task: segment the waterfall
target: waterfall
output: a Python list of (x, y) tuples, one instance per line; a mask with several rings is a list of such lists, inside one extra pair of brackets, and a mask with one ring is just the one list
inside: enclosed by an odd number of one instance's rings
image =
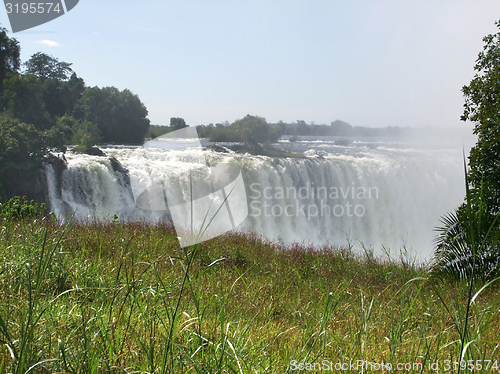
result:
[(144, 189), (151, 187), (152, 180), (167, 189), (176, 188), (189, 196), (189, 170), (226, 162), (240, 166), (248, 200), (241, 202), (248, 210), (248, 216), (237, 229), (250, 230), (269, 238), (287, 243), (296, 241), (318, 245), (328, 244), (334, 246), (351, 244), (380, 253), (384, 247), (396, 255), (404, 246), (422, 260), (431, 256), (435, 227), (439, 225), (439, 217), (455, 208), (464, 200), (464, 182), (461, 152), (456, 150), (432, 150), (400, 149), (383, 147), (342, 154), (326, 154), (320, 157), (284, 158), (231, 154), (195, 149), (175, 150), (135, 147), (109, 147), (102, 150), (110, 157), (91, 156), (73, 153), (67, 153), (67, 168), (61, 172), (59, 181), (51, 165), (47, 165), (47, 183), (51, 209), (62, 219), (71, 218), (81, 220), (112, 220), (115, 215), (121, 220), (143, 220), (151, 222), (172, 219), (168, 209), (144, 210), (137, 206), (133, 188), (139, 186)]

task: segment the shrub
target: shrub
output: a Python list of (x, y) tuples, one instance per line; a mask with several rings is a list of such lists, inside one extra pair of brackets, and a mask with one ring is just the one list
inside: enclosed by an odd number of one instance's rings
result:
[(0, 218), (9, 219), (16, 219), (37, 218), (45, 217), (46, 211), (45, 203), (37, 204), (34, 200), (28, 201), (25, 197), (21, 197), (17, 196), (12, 198), (5, 203), (0, 203)]

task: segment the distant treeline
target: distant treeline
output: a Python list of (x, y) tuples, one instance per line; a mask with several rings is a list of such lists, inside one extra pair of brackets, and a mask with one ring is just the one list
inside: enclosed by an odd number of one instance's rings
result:
[[(267, 123), (264, 118), (256, 116), (247, 115), (246, 125), (241, 124), (242, 119), (238, 120), (233, 123), (228, 122), (196, 126), (199, 136), (214, 142), (248, 142), (248, 135), (245, 135), (246, 129), (250, 125), (249, 116), (255, 122), (260, 122), (260, 128), (264, 135), (259, 139), (258, 143), (265, 143), (276, 142), (282, 135), (295, 136), (326, 136), (349, 137), (394, 137), (407, 136), (414, 133), (416, 129), (409, 127), (390, 126), (382, 128), (375, 128), (359, 126), (353, 126), (346, 122), (339, 120), (334, 121), (329, 125), (317, 125), (313, 123), (309, 124), (302, 120), (290, 123), (286, 123), (282, 121), (275, 123)], [(151, 125), (146, 136), (148, 138), (154, 138), (187, 126), (183, 118), (171, 118), (170, 126)]]
[(394, 127), (374, 128), (358, 126), (353, 126), (346, 122), (339, 120), (333, 122), (329, 125), (320, 125), (312, 124), (308, 125), (305, 121), (301, 120), (291, 123), (285, 123), (282, 121), (270, 125), (280, 127), (282, 135), (301, 136), (332, 136), (349, 137), (353, 136), (360, 137), (395, 137), (405, 135), (413, 130), (409, 127), (402, 128), (400, 127)]
[[(267, 141), (276, 141), (281, 135), (298, 136), (328, 136), (351, 137), (396, 137), (410, 135), (415, 129), (408, 127), (395, 127), (391, 126), (382, 128), (374, 128), (358, 126), (353, 126), (346, 122), (339, 120), (332, 122), (331, 125), (324, 125), (308, 124), (303, 119), (296, 122), (288, 123), (281, 121), (277, 123), (269, 123), (273, 135)], [(239, 141), (238, 131), (232, 124), (226, 123), (209, 124), (208, 126), (202, 125), (197, 126), (198, 133), (202, 137), (210, 139), (212, 141)]]
[[(239, 119), (232, 123), (227, 122), (223, 123), (196, 126), (199, 137), (208, 139), (213, 142), (239, 142), (254, 146), (260, 143), (271, 143), (275, 142), (281, 137), (282, 133), (281, 128), (267, 123), (265, 118), (251, 115), (247, 115), (243, 118)], [(170, 118), (170, 126), (151, 125), (146, 136), (152, 139), (170, 132), (187, 127), (185, 120), (181, 118)]]
[(255, 146), (260, 143), (273, 143), (278, 141), (282, 134), (280, 127), (270, 125), (266, 122), (265, 118), (257, 116), (248, 115), (243, 118), (238, 120), (231, 124), (221, 124), (205, 126), (197, 126), (198, 133), (200, 137), (207, 138), (213, 142), (241, 142)]

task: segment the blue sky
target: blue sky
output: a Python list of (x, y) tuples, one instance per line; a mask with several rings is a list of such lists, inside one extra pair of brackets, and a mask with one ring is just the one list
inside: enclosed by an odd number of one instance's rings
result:
[[(493, 22), (500, 19), (500, 1), (494, 0), (184, 0), (80, 0), (79, 4), (67, 14), (49, 23), (11, 35), (21, 42), (23, 62), (39, 50), (73, 64), (74, 70), (91, 86), (115, 86), (121, 89), (127, 88), (138, 95), (149, 110), (149, 117), (154, 124), (168, 124), (170, 117), (183, 117), (189, 125), (233, 121), (248, 114), (263, 116), (270, 122), (303, 120), (328, 124), (337, 119), (361, 126), (462, 126), (459, 119), (462, 112), (463, 99), (460, 89), (472, 79), (474, 62), (483, 45), (482, 37), (497, 30)], [(6, 12), (1, 10), (0, 23), (10, 29)]]

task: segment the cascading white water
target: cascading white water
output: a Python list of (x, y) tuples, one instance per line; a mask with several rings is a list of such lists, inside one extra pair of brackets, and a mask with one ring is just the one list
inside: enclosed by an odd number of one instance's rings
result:
[(440, 216), (456, 208), (463, 200), (464, 192), (463, 161), (460, 150), (425, 150), (385, 148), (381, 147), (343, 154), (326, 154), (320, 157), (296, 158), (273, 158), (258, 156), (228, 154), (190, 149), (178, 151), (137, 147), (108, 147), (102, 151), (119, 161), (125, 170), (116, 170), (110, 158), (67, 153), (68, 168), (63, 171), (59, 181), (52, 166), (47, 166), (48, 193), (52, 210), (61, 218), (72, 215), (77, 219), (111, 220), (115, 214), (122, 220), (140, 220), (156, 221), (169, 218), (169, 212), (142, 210), (136, 206), (131, 185), (147, 187), (152, 178), (167, 188), (177, 188), (189, 193), (189, 180), (186, 176), (194, 164), (204, 167), (207, 163), (213, 165), (223, 161), (235, 163), (241, 168), (247, 193), (248, 218), (239, 228), (251, 230), (270, 238), (288, 243), (294, 241), (316, 244), (346, 245), (347, 241), (380, 252), (382, 246), (397, 254), (404, 245), (423, 260), (432, 254), (432, 242)]
[[(348, 240), (370, 249), (380, 250), (382, 246), (394, 253), (404, 246), (417, 252), (420, 258), (429, 256), (432, 251), (433, 229), (439, 222), (439, 217), (459, 205), (464, 197), (463, 174), (460, 169), (459, 158), (444, 159), (442, 153), (438, 162), (433, 156), (418, 154), (403, 154), (399, 153), (364, 157), (342, 156), (329, 158), (325, 160), (299, 160), (283, 159), (270, 162), (266, 160), (255, 160), (247, 175), (247, 182), (250, 186), (249, 203), (249, 227), (269, 237), (278, 237), (286, 241), (309, 241), (317, 243), (345, 244)], [(284, 214), (287, 205), (290, 217)], [(261, 194), (266, 189), (268, 199)], [(263, 203), (268, 203), (267, 210)]]

